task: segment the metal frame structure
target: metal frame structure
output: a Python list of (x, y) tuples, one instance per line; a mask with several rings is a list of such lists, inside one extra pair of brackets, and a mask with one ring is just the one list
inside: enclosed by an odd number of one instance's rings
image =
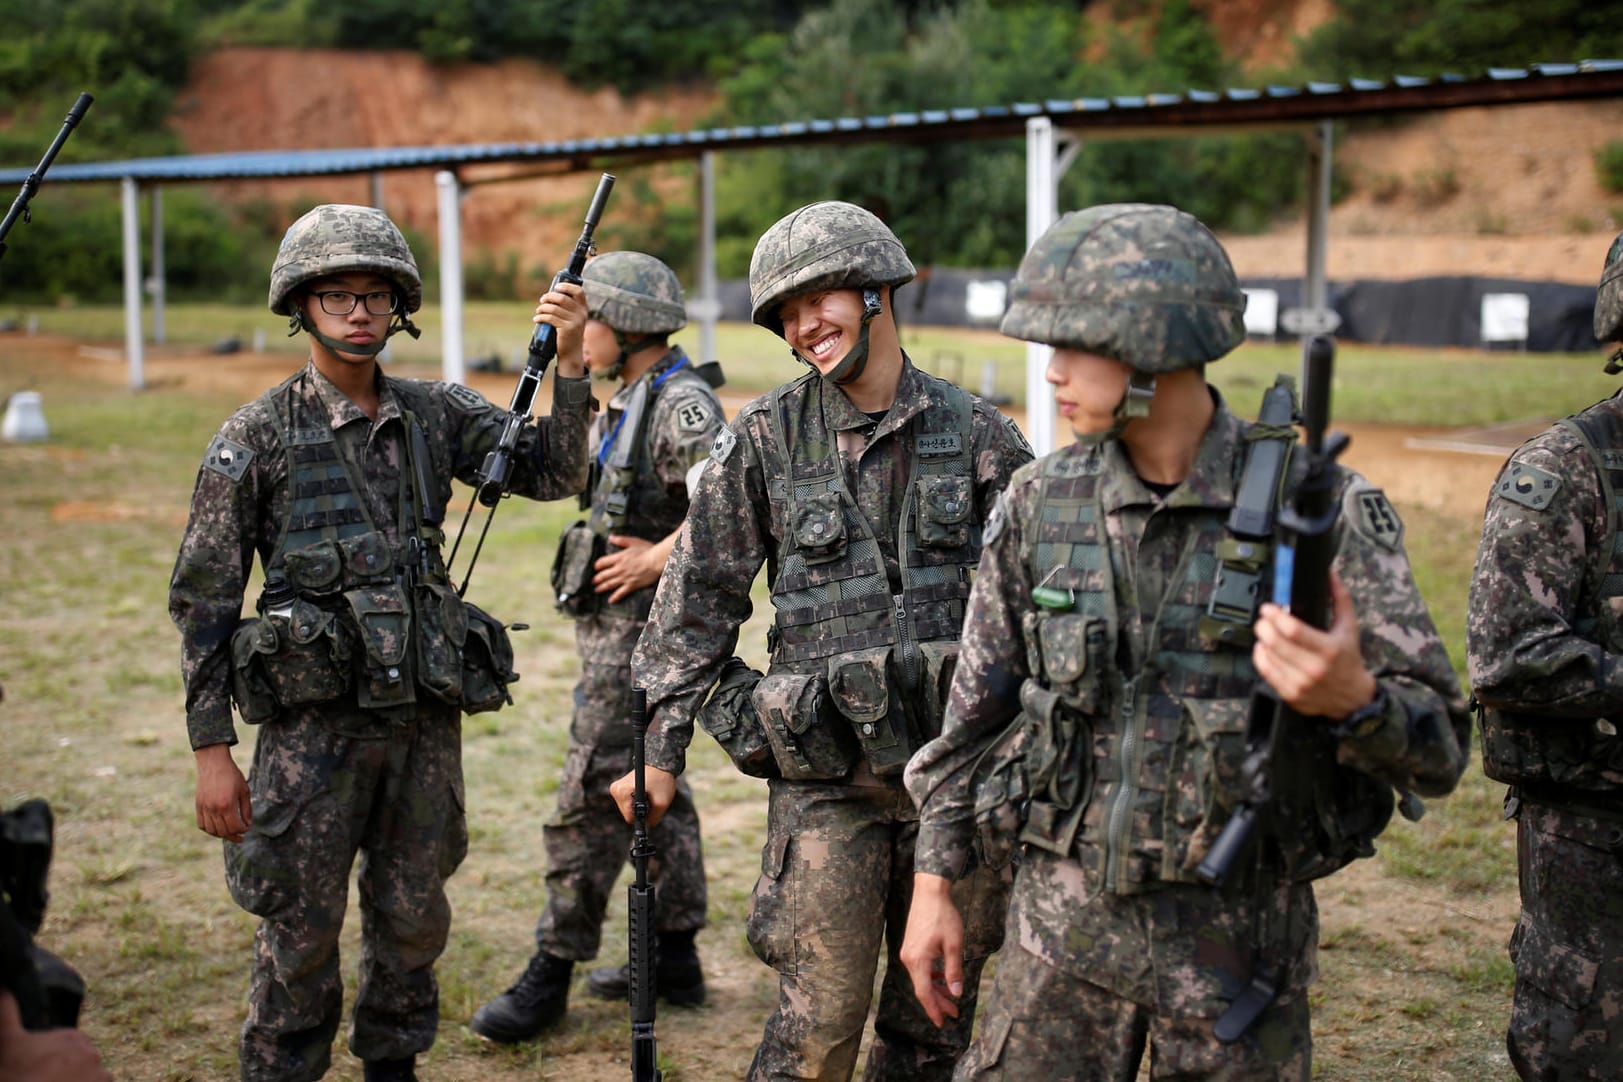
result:
[[(1327, 312), (1326, 259), (1333, 121), (1350, 118), (1460, 108), (1623, 97), (1623, 59), (1490, 70), (1478, 78), (1451, 75), (1248, 88), (1061, 100), (586, 139), (540, 142), (321, 150), (278, 150), (65, 164), (52, 169), (51, 183), (120, 182), (123, 192), (126, 351), (132, 389), (144, 386), (138, 198), (143, 185), (152, 191), (154, 339), (163, 341), (163, 279), (160, 188), (166, 184), (235, 179), (371, 174), (375, 201), (384, 171), (435, 168), (440, 226), (443, 369), (446, 379), (461, 381), (465, 375), (462, 330), (461, 198), (467, 186), (457, 169), (486, 164), (538, 163), (539, 168), (522, 176), (561, 175), (683, 159), (699, 160), (701, 222), (698, 295), (689, 307), (701, 333), (701, 353), (712, 355), (718, 309), (715, 271), (714, 154), (721, 152), (796, 146), (884, 142), (915, 143), (1025, 137), (1027, 164), (1027, 241), (1034, 241), (1058, 217), (1057, 185), (1087, 140), (1202, 136), (1268, 130), (1297, 130), (1305, 136), (1309, 200), (1304, 300), (1309, 322)], [(1030, 345), (1027, 354), (1027, 423), (1032, 444), (1041, 454), (1053, 448), (1053, 394), (1044, 377), (1048, 348)], [(27, 169), (0, 170), (0, 185), (23, 182)], [(481, 178), (479, 185), (524, 177)]]

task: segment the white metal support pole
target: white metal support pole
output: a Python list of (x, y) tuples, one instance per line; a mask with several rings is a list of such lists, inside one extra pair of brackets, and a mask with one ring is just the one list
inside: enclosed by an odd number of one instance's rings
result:
[(460, 219), (460, 185), (455, 172), (443, 170), (436, 173), (435, 182), (437, 187), (440, 249), (440, 284), (442, 316), (443, 377), (450, 382), (465, 382), (463, 343), (463, 273)]
[(163, 345), (166, 339), (165, 320), (165, 296), (166, 292), (163, 237), (163, 208), (161, 187), (155, 184), (151, 192), (151, 241), (152, 245), (150, 286), (153, 308), (151, 331), (154, 345)]
[(1325, 311), (1329, 310), (1327, 273), (1327, 234), (1330, 203), (1333, 129), (1331, 121), (1325, 120), (1307, 134), (1308, 200), (1306, 267), (1303, 306), (1312, 311)]
[(144, 387), (141, 297), (141, 271), (139, 227), (138, 185), (133, 177), (125, 176), (121, 183), (125, 320), (126, 355), (131, 389), (140, 390)]
[[(1027, 147), (1027, 249), (1035, 242), (1057, 218), (1056, 137), (1051, 119), (1043, 115), (1026, 121)], [(1039, 456), (1047, 454), (1054, 448), (1054, 390), (1044, 377), (1052, 354), (1051, 346), (1028, 342), (1026, 349), (1026, 415), (1025, 434)]]
[(716, 349), (717, 323), (720, 315), (715, 260), (715, 233), (716, 229), (714, 171), (714, 152), (706, 151), (700, 156), (700, 229), (698, 258), (699, 296), (699, 364), (717, 360)]

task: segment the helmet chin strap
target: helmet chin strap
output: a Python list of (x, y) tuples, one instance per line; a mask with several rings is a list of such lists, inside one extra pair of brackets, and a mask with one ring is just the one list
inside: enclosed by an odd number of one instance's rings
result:
[(289, 320), (289, 337), (296, 335), (301, 329), (330, 351), (370, 357), (374, 357), (385, 349), (389, 338), (401, 331), (405, 331), (414, 339), (420, 338), (421, 332), (404, 312), (397, 312), (381, 341), (362, 345), (329, 336), (318, 330), (301, 307)]
[(1113, 412), (1113, 423), (1103, 431), (1086, 433), (1077, 437), (1077, 442), (1086, 445), (1100, 444), (1117, 438), (1131, 420), (1148, 417), (1156, 386), (1156, 376), (1152, 373), (1134, 371), (1121, 399)]
[(613, 333), (619, 351), (613, 363), (605, 368), (592, 372), (593, 378), (610, 381), (619, 379), (629, 356), (659, 341), (658, 336), (632, 339), (616, 329)]
[[(861, 378), (869, 358), (870, 323), (883, 312), (879, 291), (873, 288), (864, 288), (862, 292), (863, 310), (858, 340), (836, 366), (826, 373), (822, 373), (823, 378), (837, 385), (847, 385)], [(808, 360), (792, 349), (793, 356), (815, 369)]]

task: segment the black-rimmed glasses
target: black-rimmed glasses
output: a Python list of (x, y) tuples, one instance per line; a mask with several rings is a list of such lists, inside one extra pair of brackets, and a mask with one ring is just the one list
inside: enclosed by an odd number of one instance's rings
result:
[(393, 291), (377, 291), (360, 294), (351, 291), (334, 290), (330, 291), (314, 291), (313, 295), (317, 298), (323, 311), (329, 315), (346, 316), (352, 313), (358, 303), (363, 303), (367, 313), (376, 316), (389, 315), (397, 310), (399, 302), (397, 294)]

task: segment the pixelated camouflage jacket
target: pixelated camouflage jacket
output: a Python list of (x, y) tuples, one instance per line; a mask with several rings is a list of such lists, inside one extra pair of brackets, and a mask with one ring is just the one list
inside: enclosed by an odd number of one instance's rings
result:
[[(1484, 705), (1517, 715), (1494, 722), (1543, 728), (1550, 737), (1578, 722), (1609, 715), (1616, 717), (1623, 708), (1623, 602), (1604, 586), (1612, 556), (1607, 547), (1610, 514), (1600, 470), (1577, 432), (1560, 423), (1529, 440), (1511, 456), (1499, 474), (1488, 501), (1470, 594), (1467, 629), (1467, 664), (1474, 695)], [(1586, 784), (1599, 787), (1623, 785), (1622, 761), (1592, 777)], [(1623, 397), (1613, 397), (1591, 407), (1591, 412), (1623, 413)], [(1582, 763), (1564, 764), (1581, 774)], [(1576, 746), (1571, 754), (1591, 757)]]
[[(653, 541), (661, 540), (681, 525), (688, 506), (687, 476), (694, 466), (707, 458), (716, 435), (725, 423), (725, 413), (716, 394), (680, 349), (674, 349), (635, 380), (617, 387), (604, 411), (594, 416), (590, 437), (592, 454), (600, 471), (609, 455), (619, 448), (619, 441), (639, 435), (622, 429), (620, 424), (637, 382), (648, 381), (654, 390), (642, 425), (641, 444), (631, 456), (635, 475), (623, 525), (613, 530)], [(613, 492), (613, 479), (597, 471), (599, 479), (589, 499), (594, 515), (606, 513), (603, 504)]]
[[(1341, 511), (1335, 538), (1335, 568), (1356, 601), (1364, 662), (1390, 698), (1384, 723), (1369, 734), (1340, 742), (1338, 760), (1398, 787), (1429, 794), (1448, 793), (1462, 772), (1470, 730), (1457, 680), (1418, 590), (1402, 546), (1402, 525), (1381, 493), (1353, 472), (1343, 471), (1337, 482)], [(909, 765), (906, 782), (922, 814), (916, 857), (919, 871), (957, 878), (967, 867), (976, 842), (976, 761), (1021, 710), (1021, 686), (1031, 675), (1026, 631), (1036, 620), (1031, 550), (1043, 520), (1040, 504), (1045, 460), (1020, 470), (1009, 486), (987, 542), (969, 604), (943, 732), (920, 751)], [(1212, 779), (1178, 777), (1173, 760), (1193, 761), (1176, 753), (1188, 709), (1154, 661), (1161, 637), (1151, 639), (1152, 625), (1172, 586), (1186, 584), (1178, 555), (1198, 530), (1217, 538), (1236, 496), (1236, 469), (1248, 425), (1230, 413), (1213, 390), (1219, 404), (1190, 474), (1160, 505), (1136, 474), (1119, 440), (1092, 449), (1080, 443), (1054, 452), (1054, 456), (1104, 455), (1098, 495), (1121, 623), (1117, 656), (1106, 661), (1123, 678), (1154, 670), (1153, 694), (1171, 700), (1173, 732), (1161, 732), (1160, 750), (1139, 750), (1127, 780), (1139, 794), (1209, 793)], [(1122, 786), (1122, 732), (1108, 703), (1087, 724), (1091, 776)], [(1132, 813), (1134, 854), (1188, 847), (1193, 823), (1174, 814), (1146, 813)], [(1237, 705), (1234, 729), (1212, 769), (1232, 777), (1240, 764), (1243, 703)], [(1089, 800), (1077, 845), (1089, 846), (1099, 833), (1097, 801)], [(1211, 590), (1209, 578), (1197, 589), (1202, 596), (1177, 599), (1180, 611), (1202, 612)]]
[[(189, 518), (171, 578), (169, 613), (182, 635), (182, 667), (189, 734), (193, 748), (237, 741), (231, 714), (231, 636), (241, 615), (245, 588), (256, 550), (262, 564), (273, 556), (288, 517), (291, 497), (279, 423), (262, 397), (239, 408), (221, 427), (210, 448), (232, 447), (239, 479), (206, 461), (197, 474)], [(394, 547), (399, 545), (400, 486), (411, 484), (403, 437), (405, 408), (411, 408), (426, 429), (439, 507), (449, 506), (452, 478), (472, 483), (487, 451), (494, 449), (507, 415), (470, 388), (454, 383), (397, 379), (378, 370), (379, 408), (375, 423), (309, 363), (290, 386), (303, 400), (307, 414), (328, 417), (340, 450), (357, 471), (367, 514)], [(556, 378), (553, 414), (523, 428), (514, 460), (512, 492), (534, 499), (556, 499), (578, 493), (586, 483), (590, 380)], [(403, 407), (403, 384), (411, 385), (411, 407)]]
[[(739, 629), (753, 611), (749, 589), (764, 562), (774, 562), (789, 535), (783, 486), (789, 464), (781, 462), (769, 416), (770, 394), (749, 402), (717, 440), (658, 588), (648, 623), (633, 660), (634, 681), (647, 689), (651, 722), (647, 742), (647, 763), (675, 773), (682, 771), (697, 712), (724, 662), (735, 652)], [(904, 358), (895, 401), (878, 425), (813, 373), (787, 386), (784, 410), (794, 416), (804, 395), (826, 395), (825, 412), (831, 426), (840, 431), (873, 429), (865, 450), (847, 467), (847, 484), (881, 547), (888, 581), (898, 591), (901, 575), (895, 535), (912, 469), (911, 445), (896, 436), (916, 414), (945, 397), (930, 387), (945, 382), (921, 372)], [(993, 406), (974, 395), (971, 443), (974, 465), (974, 499), (981, 522), (1015, 469), (1032, 458), (1023, 436)]]

